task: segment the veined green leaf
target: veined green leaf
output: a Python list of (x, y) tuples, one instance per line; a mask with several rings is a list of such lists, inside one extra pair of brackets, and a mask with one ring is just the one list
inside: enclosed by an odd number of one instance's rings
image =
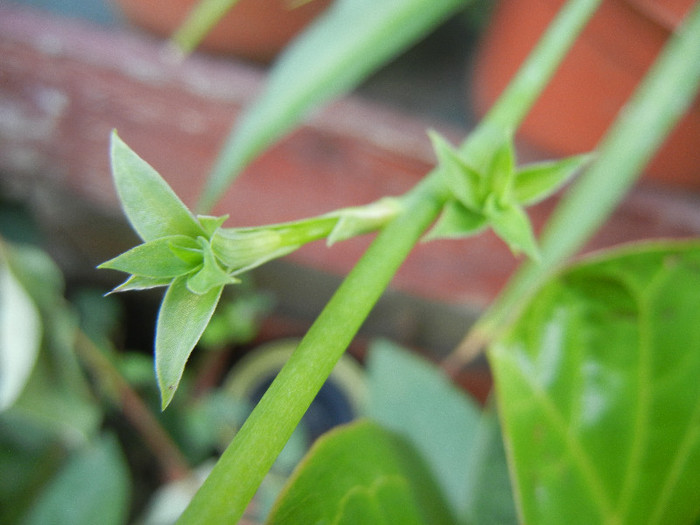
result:
[(218, 159), (200, 202), (200, 209), (209, 209), (233, 179), (261, 152), (284, 135), (314, 108), (355, 87), (374, 70), (431, 30), (459, 8), (466, 4), (466, 0), (395, 0), (388, 2), (378, 2), (374, 0), (336, 0), (279, 58), (270, 75), (264, 93), (237, 123)]
[(189, 356), (207, 325), (218, 303), (223, 287), (214, 288), (203, 294), (195, 294), (188, 289), (186, 275), (175, 279), (167, 290), (159, 311), (156, 331), (155, 348), (155, 360), (156, 372), (161, 395), (163, 410), (168, 406), (177, 389)]
[(700, 328), (700, 242), (668, 242), (629, 247), (577, 264), (553, 279), (536, 294), (508, 335), (493, 345), (488, 353), (494, 370), (501, 412), (524, 523), (557, 524), (565, 522), (635, 524), (696, 523), (700, 514)]
[(513, 187), (515, 198), (521, 205), (528, 206), (541, 201), (555, 193), (581, 168), (591, 159), (592, 155), (586, 154), (558, 160), (534, 163), (524, 166), (517, 171)]
[(455, 239), (467, 237), (474, 235), (484, 230), (488, 225), (488, 220), (485, 215), (471, 211), (470, 209), (466, 208), (459, 202), (453, 200), (448, 202), (444, 207), (442, 212), (438, 220), (431, 230), (427, 233), (424, 239), (425, 241), (440, 239)]
[(271, 514), (268, 521), (269, 525), (322, 523), (355, 524), (449, 524), (454, 522), (445, 509), (445, 504), (429, 472), (413, 448), (394, 434), (369, 421), (359, 421), (330, 431), (319, 439), (293, 474)]
[(115, 131), (112, 135), (111, 144), (111, 161), (113, 178), (124, 211), (131, 225), (144, 241), (151, 241), (164, 236), (181, 235), (195, 237), (206, 234), (194, 217), (170, 187), (152, 167), (142, 159), (121, 140)]
[(140, 276), (155, 278), (172, 278), (192, 271), (197, 264), (201, 264), (201, 251), (199, 255), (199, 261), (187, 262), (172, 250), (173, 243), (179, 247), (191, 247), (190, 249), (201, 249), (198, 243), (190, 237), (179, 235), (173, 235), (159, 238), (137, 246), (126, 252), (98, 266), (101, 269), (112, 269)]
[(519, 206), (514, 204), (503, 206), (496, 203), (496, 196), (492, 195), (486, 200), (485, 212), (489, 219), (489, 223), (495, 232), (509, 247), (514, 254), (524, 253), (534, 260), (539, 260), (539, 251), (529, 218), (525, 212)]

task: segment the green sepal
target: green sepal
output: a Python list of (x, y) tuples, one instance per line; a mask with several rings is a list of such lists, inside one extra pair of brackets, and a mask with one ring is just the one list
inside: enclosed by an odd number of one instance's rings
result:
[(481, 208), (482, 194), (482, 176), (475, 170), (465, 163), (458, 153), (441, 135), (431, 130), (428, 133), (438, 160), (442, 175), (447, 187), (453, 196), (466, 207), (477, 211)]
[(197, 240), (190, 237), (186, 237), (182, 236), (181, 238), (172, 240), (169, 246), (172, 253), (183, 261), (190, 265), (191, 268), (194, 268), (202, 263), (203, 259), (202, 247)]
[(439, 239), (455, 239), (468, 237), (476, 234), (487, 228), (488, 224), (488, 219), (483, 214), (475, 212), (465, 207), (459, 202), (455, 200), (450, 200), (445, 205), (441, 214), (436, 223), (426, 235), (423, 240), (427, 241)]
[(158, 278), (134, 275), (131, 275), (125, 282), (111, 290), (108, 294), (129, 291), (134, 291), (145, 290), (168, 285), (172, 282), (173, 278)]
[(221, 227), (225, 221), (229, 218), (228, 214), (222, 216), (218, 216), (198, 215), (197, 218), (200, 224), (207, 234), (207, 238), (211, 237), (217, 229)]
[(181, 235), (173, 235), (164, 237), (141, 244), (114, 258), (99, 265), (99, 269), (110, 269), (141, 276), (157, 278), (172, 278), (192, 271), (199, 262), (191, 263), (176, 255), (171, 249), (172, 245), (186, 245), (192, 242), (191, 238)]
[(206, 234), (199, 223), (170, 187), (153, 168), (125, 144), (114, 130), (111, 140), (111, 163), (114, 182), (124, 211), (131, 225), (144, 241), (151, 241), (162, 237), (174, 235), (184, 235), (195, 237)]
[(201, 295), (210, 291), (211, 289), (229, 284), (235, 284), (240, 282), (240, 280), (228, 274), (225, 270), (221, 268), (215, 257), (209, 244), (203, 237), (199, 239), (203, 255), (202, 267), (187, 279), (187, 288), (193, 293)]
[(486, 173), (488, 178), (485, 182), (486, 188), (486, 192), (497, 196), (500, 205), (504, 205), (509, 201), (515, 175), (515, 152), (511, 133), (507, 133), (493, 154), (489, 168)]
[(514, 180), (513, 190), (515, 199), (521, 204), (527, 206), (538, 203), (556, 192), (580, 169), (591, 160), (593, 154), (584, 154), (557, 160), (534, 163), (524, 166), (518, 170)]
[(245, 229), (227, 229), (221, 228), (212, 236), (211, 247), (215, 255), (234, 275), (239, 274), (261, 265), (273, 259), (281, 257), (298, 249), (301, 244), (292, 244), (284, 246), (281, 234), (268, 227)]
[(157, 379), (161, 395), (162, 409), (166, 409), (177, 389), (187, 361), (193, 349), (207, 325), (219, 301), (223, 286), (216, 287), (203, 294), (196, 294), (187, 289), (187, 276), (180, 276), (173, 281), (165, 295), (158, 314), (155, 345), (155, 363)]
[(367, 205), (342, 209), (337, 212), (338, 220), (332, 231), (327, 238), (327, 245), (330, 246), (337, 242), (349, 239), (353, 237), (374, 231), (380, 228), (395, 217), (403, 208), (400, 199), (392, 197), (386, 197)]
[(516, 255), (523, 252), (534, 260), (539, 260), (540, 255), (529, 218), (522, 208), (514, 204), (510, 204), (503, 206), (498, 203), (495, 196), (491, 195), (487, 200), (485, 206), (485, 212), (488, 218), (490, 224), (495, 233), (506, 243), (512, 252)]

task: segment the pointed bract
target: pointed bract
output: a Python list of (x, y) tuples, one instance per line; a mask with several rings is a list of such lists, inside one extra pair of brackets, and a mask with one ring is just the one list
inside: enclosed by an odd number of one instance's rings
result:
[(159, 311), (156, 334), (155, 351), (156, 374), (161, 394), (162, 409), (166, 408), (171, 401), (178, 387), (187, 361), (194, 347), (198, 342), (218, 303), (223, 287), (214, 288), (204, 294), (194, 294), (187, 288), (186, 277), (177, 277), (167, 290)]
[(172, 235), (186, 235), (194, 237), (205, 234), (204, 230), (175, 193), (156, 171), (121, 140), (115, 130), (111, 139), (111, 163), (114, 182), (124, 211), (131, 225), (145, 242)]
[(591, 160), (592, 154), (586, 154), (566, 158), (560, 160), (541, 162), (527, 165), (518, 170), (514, 182), (513, 190), (515, 199), (521, 204), (527, 206), (538, 203), (556, 192), (580, 169)]

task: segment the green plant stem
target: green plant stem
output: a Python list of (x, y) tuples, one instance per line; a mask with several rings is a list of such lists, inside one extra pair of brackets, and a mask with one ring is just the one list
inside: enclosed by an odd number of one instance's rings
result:
[(400, 265), (427, 228), (436, 218), (446, 199), (439, 177), (429, 175), (406, 196), (405, 209), (380, 232), (370, 247), (339, 288), (222, 456), (212, 472), (179, 521), (184, 524), (199, 523), (205, 524), (234, 523), (240, 518), (266, 474), (342, 354), (391, 280)]
[(454, 368), (470, 360), (512, 320), (524, 302), (557, 268), (578, 251), (613, 211), (639, 177), (644, 167), (692, 102), (700, 85), (700, 3), (696, 3), (683, 24), (672, 37), (626, 106), (599, 145), (596, 160), (564, 197), (547, 223), (541, 237), (541, 260), (539, 264), (525, 263), (512, 278), (497, 299), (473, 327), (465, 339), (449, 359), (449, 368)]
[(144, 441), (160, 464), (164, 478), (168, 481), (173, 481), (187, 477), (190, 471), (188, 463), (179, 449), (138, 395), (134, 391), (118, 370), (97, 346), (80, 330), (76, 338), (76, 351), (84, 365), (91, 371), (102, 391), (113, 403), (119, 407), (125, 416), (142, 437)]
[(558, 13), (514, 77), (488, 112), (473, 134), (462, 144), (461, 149), (465, 157), (469, 157), (473, 151), (480, 147), (480, 142), (473, 135), (482, 135), (486, 141), (491, 130), (516, 130), (553, 75), (559, 65), (585, 25), (596, 10), (602, 0), (569, 0)]

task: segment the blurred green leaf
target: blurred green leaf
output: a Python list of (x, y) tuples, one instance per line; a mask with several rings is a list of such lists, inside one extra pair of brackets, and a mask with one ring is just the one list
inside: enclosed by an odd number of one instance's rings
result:
[(24, 521), (23, 525), (120, 525), (126, 523), (129, 508), (130, 482), (125, 462), (116, 440), (111, 435), (102, 438), (96, 443), (78, 451), (59, 472), (38, 498)]
[(465, 492), (469, 475), (468, 468), (480, 418), (480, 409), (464, 392), (455, 387), (441, 371), (426, 361), (387, 341), (378, 341), (372, 345), (367, 362), (369, 397), (368, 415), (383, 426), (407, 439), (425, 459), (455, 515), (464, 514)]
[(187, 276), (176, 278), (167, 290), (159, 311), (156, 333), (155, 348), (155, 366), (162, 402), (162, 408), (166, 409), (177, 389), (189, 356), (207, 325), (218, 303), (223, 287), (219, 286), (203, 294), (196, 294), (187, 289)]
[(468, 483), (465, 489), (466, 510), (464, 522), (473, 525), (518, 525), (518, 519), (503, 440), (499, 422), (497, 415), (490, 406), (482, 414), (472, 451), (471, 461), (468, 470)]
[(39, 353), (42, 329), (41, 320), (38, 309), (21, 284), (16, 278), (4, 254), (10, 247), (0, 243), (0, 412), (12, 405), (19, 396), (29, 378)]
[(522, 522), (543, 524), (578, 523), (694, 523), (700, 515), (700, 325), (700, 245), (696, 242), (666, 242), (627, 248), (578, 264), (553, 279), (537, 293), (508, 335), (490, 348), (506, 437), (518, 489)]
[(424, 239), (426, 241), (438, 239), (456, 239), (476, 235), (488, 227), (488, 220), (486, 216), (480, 213), (475, 212), (465, 207), (458, 200), (452, 200), (447, 202), (443, 208), (442, 212), (436, 223), (426, 235)]
[(370, 421), (359, 421), (331, 431), (319, 438), (292, 476), (268, 519), (268, 524), (305, 525), (313, 523), (372, 524), (390, 523), (411, 524), (451, 524), (452, 520), (431, 475), (414, 449), (403, 440)]
[(373, 0), (336, 0), (302, 35), (295, 40), (279, 58), (270, 75), (264, 92), (239, 120), (222, 150), (202, 196), (200, 208), (209, 209), (236, 176), (260, 153), (298, 124), (311, 110), (352, 89), (378, 67), (426, 34), (467, 2), (463, 0), (394, 0), (390, 2), (377, 2)]
[(194, 5), (189, 13), (185, 21), (177, 30), (172, 39), (182, 52), (187, 53), (191, 52), (218, 22), (239, 0), (201, 0)]
[(508, 246), (512, 252), (516, 255), (523, 252), (535, 261), (539, 258), (539, 250), (529, 218), (523, 209), (519, 205), (511, 204), (502, 205), (498, 203), (495, 195), (491, 195), (487, 200), (485, 206), (485, 212), (494, 231)]
[(515, 195), (515, 200), (525, 206), (535, 204), (553, 194), (559, 189), (580, 169), (590, 161), (592, 154), (574, 156), (559, 160), (540, 162), (526, 165), (518, 170), (514, 181), (513, 188)]
[(154, 169), (121, 140), (116, 131), (112, 133), (111, 146), (111, 163), (114, 182), (124, 211), (131, 225), (144, 241), (150, 241), (163, 237), (174, 235), (186, 235), (195, 238), (205, 233), (201, 226), (175, 193)]

